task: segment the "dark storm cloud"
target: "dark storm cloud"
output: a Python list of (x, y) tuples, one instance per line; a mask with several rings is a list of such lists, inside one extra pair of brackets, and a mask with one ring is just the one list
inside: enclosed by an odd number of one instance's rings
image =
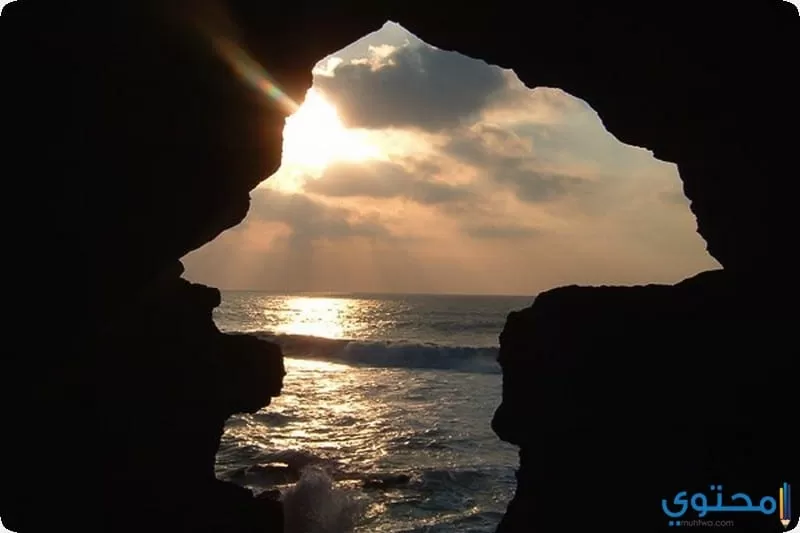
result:
[(320, 178), (306, 183), (305, 191), (331, 197), (404, 198), (425, 205), (439, 205), (463, 202), (472, 198), (472, 192), (463, 186), (452, 185), (435, 180), (434, 176), (441, 169), (430, 162), (414, 163), (410, 170), (396, 162), (372, 162), (370, 163), (338, 163), (328, 168)]
[(285, 223), (290, 227), (294, 238), (311, 241), (319, 239), (340, 239), (352, 237), (390, 237), (389, 231), (376, 220), (351, 220), (351, 213), (345, 209), (326, 205), (301, 194), (289, 194), (267, 189), (258, 189), (251, 194), (251, 208), (249, 216), (262, 221)]
[(401, 47), (382, 60), (379, 69), (368, 63), (349, 63), (337, 66), (332, 77), (318, 76), (314, 85), (334, 101), (347, 126), (378, 129), (390, 127), (405, 128), (417, 128), (427, 131), (438, 131), (458, 125), (462, 120), (482, 110), (492, 94), (506, 88), (507, 81), (501, 69), (457, 53), (440, 50), (426, 45)]

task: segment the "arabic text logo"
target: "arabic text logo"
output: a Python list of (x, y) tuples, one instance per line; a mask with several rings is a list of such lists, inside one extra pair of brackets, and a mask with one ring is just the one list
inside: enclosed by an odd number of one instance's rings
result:
[(764, 496), (755, 505), (750, 496), (744, 493), (733, 494), (729, 499), (730, 503), (723, 503), (722, 485), (711, 485), (710, 489), (714, 494), (714, 502), (710, 503), (710, 498), (702, 493), (696, 493), (690, 497), (687, 491), (679, 492), (674, 498), (672, 504), (679, 509), (672, 510), (669, 503), (666, 499), (662, 500), (662, 510), (670, 518), (669, 525), (680, 525), (680, 521), (676, 520), (682, 517), (690, 507), (696, 512), (698, 517), (702, 518), (711, 512), (758, 512), (766, 515), (770, 515), (778, 511), (779, 519), (784, 529), (788, 529), (791, 519), (790, 485), (786, 482), (779, 488), (777, 501), (771, 496)]

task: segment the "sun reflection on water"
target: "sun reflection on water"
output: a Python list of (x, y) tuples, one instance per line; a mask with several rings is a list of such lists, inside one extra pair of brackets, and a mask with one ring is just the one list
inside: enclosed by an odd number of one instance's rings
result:
[(317, 360), (307, 359), (292, 359), (292, 365), (293, 369), (299, 372), (307, 372), (311, 373), (315, 372), (319, 373), (344, 372), (352, 368), (346, 365)]
[(286, 358), (287, 373), (282, 394), (273, 400), (270, 406), (253, 415), (236, 416), (227, 427), (227, 436), (237, 441), (239, 446), (244, 445), (265, 450), (304, 450), (303, 456), (309, 455), (316, 458), (335, 457), (335, 462), (341, 466), (354, 462), (370, 464), (386, 454), (386, 439), (398, 431), (392, 425), (392, 417), (382, 416), (389, 407), (381, 396), (371, 394), (378, 381), (386, 377), (383, 372), (374, 373), (345, 365), (315, 360)]
[(303, 297), (292, 297), (287, 300), (284, 316), (284, 322), (275, 327), (275, 331), (280, 334), (303, 335), (335, 339), (344, 338), (348, 330), (353, 328), (351, 316), (355, 310), (356, 302), (350, 299), (338, 298)]

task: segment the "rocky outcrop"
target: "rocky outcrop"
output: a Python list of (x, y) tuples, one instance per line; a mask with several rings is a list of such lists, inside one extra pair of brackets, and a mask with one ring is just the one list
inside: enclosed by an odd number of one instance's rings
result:
[[(278, 502), (256, 500), (249, 491), (214, 479), (215, 458), (225, 421), (231, 414), (255, 412), (280, 393), (284, 369), (279, 346), (244, 335), (228, 335), (218, 332), (210, 313), (220, 302), (220, 291), (169, 276), (147, 294), (128, 303), (127, 309), (104, 327), (97, 338), (102, 346), (114, 351), (94, 362), (93, 374), (102, 378), (93, 384), (96, 401), (102, 401), (102, 411), (114, 419), (98, 424), (102, 431), (94, 444), (107, 458), (103, 479), (109, 489), (99, 500), (110, 519), (109, 531), (146, 531), (153, 522), (176, 531), (263, 531), (266, 524), (281, 532), (282, 513)], [(126, 517), (122, 523), (114, 523), (114, 517)]]
[[(787, 379), (797, 367), (787, 350), (786, 318), (781, 318), (776, 293), (737, 283), (723, 270), (699, 274), (674, 286), (610, 287), (563, 287), (539, 295), (530, 308), (510, 314), (501, 338), (499, 358), (504, 377), (503, 400), (493, 419), (493, 429), (504, 440), (520, 446), (519, 488), (498, 531), (583, 531), (588, 524), (611, 523), (615, 531), (667, 531), (669, 518), (661, 511), (662, 498), (671, 503), (679, 491), (704, 492), (713, 498), (709, 485), (723, 485), (729, 496), (737, 492), (774, 496), (782, 482), (797, 479), (798, 467), (789, 458), (797, 453), (776, 428), (785, 427), (793, 393)], [(736, 519), (736, 531), (767, 531), (763, 516), (708, 516), (706, 520)]]
[[(279, 346), (246, 335), (229, 335), (219, 332), (212, 320), (212, 310), (220, 303), (220, 291), (180, 279), (180, 263), (136, 296), (128, 299), (125, 307), (94, 327), (81, 352), (60, 352), (69, 359), (55, 368), (44, 366), (29, 369), (29, 380), (42, 388), (34, 391), (52, 402), (46, 405), (27, 403), (32, 394), (22, 394), (8, 407), (22, 410), (12, 428), (16, 441), (6, 443), (6, 472), (16, 476), (4, 478), (3, 523), (14, 531), (56, 531), (72, 522), (93, 531), (282, 531), (282, 510), (278, 501), (255, 498), (250, 491), (215, 479), (215, 459), (225, 421), (233, 413), (255, 412), (280, 393), (285, 368)], [(41, 345), (51, 346), (55, 343), (42, 338)], [(42, 443), (31, 438), (48, 437)]]
[[(286, 93), (298, 100), (311, 82), (311, 65), (391, 18), (431, 43), (513, 69), (530, 86), (556, 86), (588, 102), (621, 141), (651, 149), (658, 157), (677, 163), (701, 233), (726, 270), (673, 287), (622, 289), (561, 289), (540, 297), (532, 309), (511, 320), (503, 339), (504, 399), (496, 424), (499, 435), (522, 446), (521, 488), (502, 527), (508, 532), (550, 526), (564, 503), (554, 498), (575, 473), (594, 499), (609, 492), (601, 476), (627, 482), (637, 470), (659, 480), (700, 480), (711, 468), (746, 477), (758, 463), (742, 459), (743, 449), (762, 450), (755, 428), (775, 412), (765, 408), (754, 423), (749, 407), (738, 415), (714, 414), (722, 426), (681, 426), (704, 435), (689, 446), (671, 424), (654, 429), (665, 397), (748, 406), (779, 398), (789, 369), (784, 347), (770, 344), (786, 334), (781, 307), (762, 295), (789, 299), (790, 231), (785, 180), (795, 172), (794, 147), (784, 125), (797, 123), (797, 82), (790, 74), (798, 25), (792, 6), (783, 2), (589, 3), (537, 2), (532, 6), (502, 8), (478, 3), (382, 2), (345, 10), (331, 2), (263, 2), (19, 0), (4, 7), (0, 21), (3, 137), (9, 140), (0, 163), (7, 186), (6, 257), (14, 320), (8, 334), (18, 342), (3, 356), (3, 463), (1, 513), (6, 526), (24, 532), (74, 528), (84, 531), (248, 531), (281, 528), (277, 506), (213, 478), (213, 457), (223, 420), (232, 412), (254, 410), (276, 393), (282, 371), (275, 346), (217, 332), (209, 316), (219, 293), (181, 280), (178, 259), (240, 221), (248, 210), (248, 191), (279, 166), (284, 110), (242, 82), (214, 53), (214, 37), (230, 37), (247, 49)], [(632, 363), (641, 374), (680, 378), (682, 394), (628, 377)], [(647, 508), (660, 482), (638, 480), (626, 493)], [(714, 362), (725, 356), (726, 380), (712, 373)], [(678, 451), (670, 463), (663, 452), (670, 438)], [(698, 455), (727, 442), (724, 455)], [(710, 380), (702, 398), (698, 374)], [(773, 447), (764, 462), (778, 457)], [(641, 422), (648, 431), (630, 431)]]
[(186, 282), (179, 258), (241, 220), (248, 210), (248, 191), (279, 165), (283, 115), (252, 96), (210, 51), (206, 37), (187, 36), (167, 11), (147, 12), (146, 2), (56, 3), (33, 1), (7, 4), (1, 18), (3, 86), (3, 128), (13, 143), (3, 163), (3, 175), (10, 180), (8, 196), (26, 212), (26, 231), (13, 230), (14, 282), (27, 289), (15, 293), (14, 336), (22, 341), (3, 361), (3, 434), (0, 514), (6, 527), (21, 532), (72, 529), (90, 532), (193, 531), (258, 532), (283, 530), (281, 504), (215, 478), (215, 456), (226, 419), (233, 413), (255, 412), (280, 393), (284, 370), (279, 346), (253, 338), (220, 333), (212, 320), (212, 310), (221, 303), (219, 290)]

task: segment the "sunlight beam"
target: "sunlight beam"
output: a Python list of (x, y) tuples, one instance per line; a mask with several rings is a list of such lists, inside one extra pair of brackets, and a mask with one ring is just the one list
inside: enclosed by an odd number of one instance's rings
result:
[(272, 80), (267, 72), (258, 62), (253, 59), (239, 46), (227, 38), (218, 38), (213, 41), (215, 49), (222, 59), (231, 66), (238, 76), (249, 85), (277, 103), (288, 114), (294, 113), (301, 107)]

